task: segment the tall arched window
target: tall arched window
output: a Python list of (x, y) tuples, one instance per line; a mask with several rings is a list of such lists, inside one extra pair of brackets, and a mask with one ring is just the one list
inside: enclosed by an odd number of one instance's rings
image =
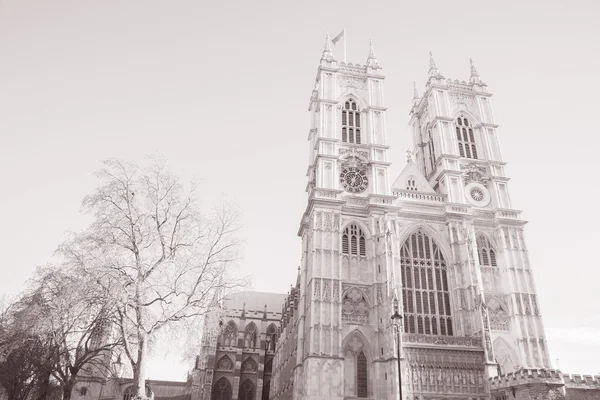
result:
[(436, 335), (453, 335), (448, 282), (445, 260), (439, 248), (431, 238), (421, 231), (416, 231), (403, 244), (401, 250), (401, 264), (403, 288), (404, 328), (406, 333), (414, 333)]
[(255, 391), (255, 387), (253, 382), (250, 379), (246, 379), (245, 381), (240, 384), (239, 391), (238, 399), (241, 400), (254, 400)]
[(363, 232), (358, 226), (357, 224), (349, 224), (345, 229), (342, 236), (342, 254), (348, 254), (355, 255), (366, 256), (366, 243), (365, 236)]
[(342, 112), (342, 142), (349, 143), (361, 144), (361, 132), (360, 111), (356, 103), (353, 99), (348, 99), (345, 103)]
[(257, 328), (254, 322), (250, 322), (247, 326), (245, 330), (244, 337), (244, 347), (250, 349), (250, 348), (254, 349), (256, 348), (257, 336)]
[(233, 321), (229, 321), (224, 330), (221, 337), (221, 343), (223, 347), (237, 347), (237, 340), (238, 330), (237, 326)]
[(460, 156), (468, 158), (477, 159), (477, 153), (473, 131), (473, 127), (469, 120), (466, 117), (462, 116), (457, 119), (456, 124), (456, 132), (459, 149)]
[(231, 384), (227, 378), (221, 377), (213, 386), (212, 391), (211, 400), (231, 400), (232, 396), (232, 389)]

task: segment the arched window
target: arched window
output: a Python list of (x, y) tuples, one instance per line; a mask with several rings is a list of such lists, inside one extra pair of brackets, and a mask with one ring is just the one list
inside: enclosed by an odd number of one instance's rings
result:
[(246, 379), (245, 381), (240, 384), (239, 391), (238, 399), (241, 400), (254, 400), (255, 391), (255, 387), (253, 382), (249, 379)]
[(401, 265), (403, 288), (404, 329), (406, 333), (413, 333), (437, 335), (453, 335), (448, 282), (446, 264), (443, 256), (439, 248), (431, 238), (421, 231), (416, 231), (403, 244), (401, 250)]
[(416, 182), (414, 179), (415, 178), (410, 177), (407, 182), (407, 186), (406, 189), (409, 190), (413, 191), (417, 191)]
[(272, 350), (273, 351), (275, 350), (277, 337), (276, 332), (277, 328), (274, 324), (270, 324), (266, 332), (266, 336), (269, 340), (268, 341), (268, 350)]
[(231, 320), (226, 326), (222, 334), (221, 338), (221, 342), (223, 347), (237, 347), (237, 341), (238, 329), (236, 324)]
[(459, 149), (459, 153), (461, 157), (477, 159), (477, 153), (472, 125), (466, 117), (462, 116), (457, 119), (455, 128), (456, 132)]
[(213, 386), (212, 391), (211, 400), (231, 400), (232, 396), (232, 389), (231, 384), (227, 378), (221, 377)]
[(348, 254), (355, 255), (366, 256), (366, 243), (365, 236), (362, 230), (356, 224), (352, 224), (346, 227), (342, 235), (342, 254)]
[(349, 143), (361, 144), (361, 134), (360, 111), (356, 103), (353, 99), (348, 99), (345, 103), (342, 112), (342, 142)]
[(244, 373), (253, 373), (257, 371), (258, 367), (258, 366), (256, 362), (252, 357), (249, 357), (242, 363), (241, 368), (241, 372)]
[(249, 348), (256, 349), (257, 330), (256, 326), (253, 321), (246, 327), (244, 335), (244, 348), (251, 349)]

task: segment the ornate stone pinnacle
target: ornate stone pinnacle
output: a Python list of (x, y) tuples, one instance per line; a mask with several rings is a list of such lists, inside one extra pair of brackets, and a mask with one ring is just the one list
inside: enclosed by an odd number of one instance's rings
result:
[(326, 38), (324, 50), (324, 52), (331, 52), (331, 43), (329, 34), (327, 32)]
[(368, 59), (375, 59), (374, 50), (373, 45), (371, 39), (369, 41), (369, 52)]
[(434, 59), (433, 56), (432, 52), (430, 50), (429, 54), (430, 56), (429, 65), (430, 71), (435, 70), (437, 71), (437, 67)]
[(417, 87), (416, 81), (413, 81), (413, 99), (418, 99), (419, 97), (419, 95)]
[(473, 78), (479, 78), (479, 75), (473, 63), (473, 61), (471, 57), (470, 59), (470, 77)]
[(407, 163), (412, 163), (412, 151), (409, 149), (407, 149), (406, 152), (407, 159)]

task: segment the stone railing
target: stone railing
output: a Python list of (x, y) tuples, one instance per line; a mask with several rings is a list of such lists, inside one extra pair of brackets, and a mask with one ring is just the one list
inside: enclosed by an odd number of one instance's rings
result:
[(427, 193), (420, 192), (408, 190), (396, 190), (398, 191), (393, 191), (393, 195), (402, 200), (409, 200), (422, 201), (436, 203), (444, 203), (446, 200), (446, 196), (442, 195)]
[(499, 209), (497, 210), (496, 211), (496, 218), (499, 219), (513, 219), (517, 220), (520, 219), (521, 215), (521, 211), (515, 210), (503, 209)]
[(469, 214), (469, 209), (467, 206), (459, 204), (447, 204), (445, 209), (446, 213), (455, 214)]
[(385, 195), (370, 194), (368, 197), (368, 200), (370, 204), (374, 204), (391, 205), (393, 204), (394, 198), (393, 196)]
[(562, 385), (563, 383), (562, 373), (558, 370), (550, 369), (521, 369), (517, 371), (490, 378), (490, 389), (495, 390), (504, 389), (510, 387), (522, 385), (540, 384), (549, 385)]
[(313, 193), (313, 197), (322, 199), (339, 200), (340, 198), (341, 191), (337, 190), (325, 189), (315, 189)]
[(448, 346), (465, 347), (479, 349), (483, 349), (482, 343), (482, 339), (478, 337), (440, 336), (404, 333), (402, 336), (404, 344), (415, 344), (431, 346)]

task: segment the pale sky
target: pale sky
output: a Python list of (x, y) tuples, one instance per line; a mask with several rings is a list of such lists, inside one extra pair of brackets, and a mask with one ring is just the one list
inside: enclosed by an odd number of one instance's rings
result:
[[(147, 154), (161, 152), (182, 175), (201, 177), (206, 200), (225, 198), (242, 208), (247, 242), (244, 269), (253, 273), (255, 290), (285, 292), (294, 281), (301, 252), (297, 229), (305, 207), (309, 117), (307, 106), (327, 31), (333, 36), (346, 26), (348, 37), (348, 61), (365, 64), (370, 38), (385, 75), (388, 140), (391, 145), (392, 181), (405, 164), (405, 148), (411, 147), (408, 120), (414, 79), (422, 92), (428, 71), (428, 52), (432, 50), (438, 67), (447, 78), (468, 80), (470, 56), (491, 93), (493, 112), (497, 123), (514, 207), (525, 211), (527, 240), (552, 358), (564, 372), (600, 373), (600, 323), (596, 247), (600, 241), (596, 173), (599, 168), (597, 110), (600, 87), (600, 4), (596, 1), (552, 1), (324, 1), (78, 0), (1, 0), (0, 5), (0, 181), (3, 187), (0, 205), (2, 209), (0, 294), (16, 295), (36, 265), (46, 262), (68, 229), (80, 229), (87, 223), (80, 213), (80, 201), (97, 183), (93, 175), (101, 160), (112, 157), (140, 160)], [(189, 364), (181, 363), (176, 350), (164, 357), (158, 348), (149, 378), (183, 380)], [(333, 49), (340, 60), (341, 48)]]

